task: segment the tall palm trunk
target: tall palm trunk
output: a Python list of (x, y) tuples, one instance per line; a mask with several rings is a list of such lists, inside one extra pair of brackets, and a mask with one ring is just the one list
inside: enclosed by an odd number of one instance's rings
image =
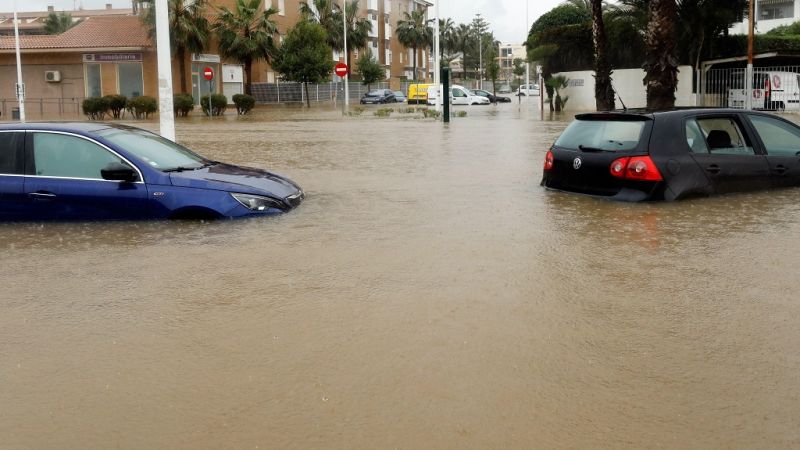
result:
[(647, 109), (663, 109), (675, 107), (675, 91), (677, 87), (677, 66), (676, 43), (675, 32), (677, 20), (677, 6), (675, 0), (651, 0), (649, 6), (649, 18), (645, 38), (647, 57), (644, 67), (646, 74), (644, 80), (647, 90)]
[(417, 79), (417, 52), (417, 46), (413, 47), (413, 59), (414, 57), (413, 66), (413, 80), (416, 81)]
[(187, 93), (186, 64), (186, 50), (184, 46), (179, 46), (176, 50), (177, 56), (179, 63), (180, 79), (181, 93)]
[(603, 19), (602, 4), (602, 0), (591, 0), (593, 23), (592, 27), (594, 44), (595, 58), (595, 89), (596, 107), (598, 111), (607, 111), (615, 109), (615, 104), (614, 93), (612, 85), (610, 65), (607, 58), (606, 49), (606, 37)]
[(246, 81), (245, 85), (245, 94), (251, 95), (252, 71), (252, 59), (247, 59), (244, 61)]

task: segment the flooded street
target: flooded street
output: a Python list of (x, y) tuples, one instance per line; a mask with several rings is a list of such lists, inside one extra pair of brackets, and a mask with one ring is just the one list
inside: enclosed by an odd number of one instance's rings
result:
[[(178, 121), (178, 141), (213, 159), (274, 170), (297, 181), (309, 195), (299, 209), (277, 218), (212, 222), (0, 224), (0, 449), (55, 448), (264, 448), (477, 449), (500, 448), (796, 448), (800, 446), (800, 251), (800, 189), (655, 204), (624, 204), (547, 191), (539, 186), (545, 152), (571, 117), (539, 118), (538, 112), (513, 104), (474, 108), (448, 125), (401, 115), (345, 117), (335, 110), (265, 109), (250, 117)], [(157, 131), (157, 122), (136, 124)]]

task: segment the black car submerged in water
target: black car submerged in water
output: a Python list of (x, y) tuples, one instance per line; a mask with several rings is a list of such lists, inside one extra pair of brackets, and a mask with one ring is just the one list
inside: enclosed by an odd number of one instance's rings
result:
[(624, 201), (675, 200), (687, 197), (750, 191), (779, 187), (800, 186), (800, 127), (780, 117), (768, 113), (727, 109), (700, 109), (695, 108), (664, 111), (634, 111), (579, 114), (547, 152), (541, 185), (550, 189), (588, 194)]

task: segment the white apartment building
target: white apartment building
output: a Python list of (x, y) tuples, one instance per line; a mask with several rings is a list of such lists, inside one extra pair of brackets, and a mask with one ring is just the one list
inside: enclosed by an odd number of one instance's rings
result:
[[(759, 34), (765, 33), (779, 26), (787, 25), (800, 20), (800, 0), (756, 0), (756, 33)], [(731, 34), (748, 34), (749, 21), (746, 18), (745, 21), (734, 25), (729, 30)]]

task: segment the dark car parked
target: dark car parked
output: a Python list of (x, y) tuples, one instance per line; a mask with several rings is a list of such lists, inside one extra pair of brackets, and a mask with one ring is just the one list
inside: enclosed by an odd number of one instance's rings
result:
[(501, 96), (497, 96), (487, 91), (479, 89), (474, 89), (476, 90), (472, 90), (473, 94), (479, 96), (485, 97), (489, 99), (491, 103), (504, 102), (511, 102), (511, 99), (509, 97)]
[(291, 180), (263, 170), (232, 165), (209, 160), (173, 142), (139, 128), (99, 123), (30, 123), (0, 125), (0, 220), (122, 220), (167, 218), (180, 219), (206, 219), (272, 215), (288, 211), (300, 204), (304, 197), (302, 189)]
[(379, 89), (377, 90), (373, 90), (368, 92), (360, 101), (361, 104), (374, 104), (393, 103), (397, 102), (395, 94), (392, 90), (386, 89)]
[(703, 196), (800, 185), (800, 126), (769, 113), (724, 109), (698, 109), (694, 108), (659, 112), (636, 111), (580, 114), (566, 129), (546, 154), (542, 185), (551, 189), (581, 193), (628, 201), (657, 200), (674, 200), (694, 196)]

